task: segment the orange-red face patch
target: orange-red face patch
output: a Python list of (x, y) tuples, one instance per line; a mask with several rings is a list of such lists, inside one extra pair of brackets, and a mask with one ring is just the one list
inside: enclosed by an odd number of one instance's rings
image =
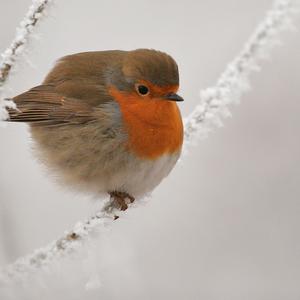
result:
[(180, 112), (175, 102), (165, 100), (160, 96), (169, 92), (174, 92), (174, 86), (170, 87), (160, 87), (152, 85), (150, 87), (148, 82), (147, 85), (150, 89), (149, 95), (141, 97), (136, 91), (130, 92), (124, 92), (119, 90), (112, 86), (110, 87), (109, 91), (112, 97), (119, 103), (125, 127), (129, 135), (129, 140), (127, 146), (129, 150), (133, 152), (138, 156), (142, 158), (155, 159), (164, 154), (177, 152), (181, 147), (183, 140), (183, 126)]

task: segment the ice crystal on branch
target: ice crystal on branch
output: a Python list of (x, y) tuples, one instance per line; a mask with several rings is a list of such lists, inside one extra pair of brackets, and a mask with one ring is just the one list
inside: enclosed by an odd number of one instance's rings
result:
[(14, 102), (7, 99), (3, 100), (0, 99), (0, 123), (1, 125), (1, 121), (7, 120), (9, 117), (8, 113), (6, 109), (7, 108), (11, 108), (16, 109), (16, 106)]

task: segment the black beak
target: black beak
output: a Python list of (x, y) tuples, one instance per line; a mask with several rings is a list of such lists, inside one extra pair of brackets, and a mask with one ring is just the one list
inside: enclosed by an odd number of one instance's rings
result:
[(182, 97), (175, 93), (171, 93), (169, 94), (164, 98), (167, 100), (172, 101), (176, 101), (181, 102), (185, 100), (182, 98)]

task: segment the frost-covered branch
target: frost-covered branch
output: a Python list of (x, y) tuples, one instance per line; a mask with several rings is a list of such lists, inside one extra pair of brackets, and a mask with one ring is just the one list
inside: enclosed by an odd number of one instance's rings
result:
[(92, 238), (94, 234), (103, 230), (123, 213), (116, 208), (114, 203), (114, 199), (110, 198), (103, 206), (102, 210), (98, 213), (84, 222), (79, 222), (74, 226), (73, 230), (65, 232), (63, 236), (57, 240), (52, 242), (45, 247), (36, 250), (31, 254), (21, 258), (7, 267), (0, 274), (0, 285), (8, 283), (12, 280), (15, 281), (22, 281), (24, 278), (42, 267), (50, 265), (50, 263), (71, 255), (81, 248)]
[[(16, 31), (16, 35), (14, 39), (6, 50), (1, 55), (2, 58), (0, 64), (0, 95), (4, 87), (15, 64), (20, 57), (24, 50), (26, 45), (29, 41), (35, 27), (43, 16), (44, 16), (49, 5), (52, 0), (33, 0), (31, 5)], [(0, 121), (8, 119), (8, 114), (5, 108), (15, 108), (14, 104), (8, 100), (4, 100), (0, 99)]]
[[(203, 90), (200, 97), (201, 102), (187, 119), (185, 123), (185, 137), (186, 143), (190, 143), (196, 140), (197, 136), (204, 136), (215, 125), (222, 125), (221, 118), (230, 115), (227, 106), (239, 100), (242, 93), (246, 91), (249, 86), (248, 79), (251, 72), (257, 69), (258, 60), (267, 53), (270, 47), (274, 45), (279, 33), (284, 29), (291, 27), (291, 17), (293, 9), (293, 0), (277, 0), (265, 19), (258, 27), (253, 35), (246, 44), (243, 50), (232, 63), (230, 63), (218, 81), (216, 86)], [(82, 246), (90, 237), (92, 232), (96, 232), (114, 220), (115, 213), (111, 208), (111, 202), (108, 202), (101, 213), (83, 223), (77, 224), (74, 229), (70, 232), (65, 233), (63, 237), (56, 241), (26, 257), (18, 259), (15, 263), (7, 267), (0, 275), (0, 281), (4, 282), (14, 279), (23, 279), (25, 275), (51, 263), (53, 261), (57, 261), (62, 257), (70, 254)]]
[(291, 22), (293, 13), (296, 11), (296, 0), (276, 0), (273, 5), (272, 9), (267, 13), (266, 17), (263, 21), (257, 28), (254, 33), (246, 43), (244, 48), (241, 52), (227, 67), (218, 80), (215, 86), (200, 91), (200, 102), (185, 121), (185, 141), (186, 145), (193, 143), (199, 138), (206, 137), (207, 133), (214, 127), (221, 127), (223, 124), (221, 119), (231, 116), (228, 107), (230, 104), (239, 102), (242, 94), (249, 89), (249, 77), (252, 72), (259, 70), (258, 62), (263, 58), (267, 56), (271, 48), (278, 43), (279, 35), (282, 31), (293, 27)]
[(15, 38), (10, 45), (1, 56), (2, 56), (2, 60), (0, 64), (0, 90), (4, 84), (7, 80), (12, 69), (18, 58), (23, 51), (25, 46), (29, 40), (34, 28), (43, 16), (51, 0), (33, 0), (32, 4), (29, 8), (29, 10), (17, 29)]

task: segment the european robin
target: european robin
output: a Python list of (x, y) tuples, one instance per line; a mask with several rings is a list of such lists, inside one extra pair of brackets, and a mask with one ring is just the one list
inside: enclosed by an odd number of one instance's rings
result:
[(183, 141), (183, 128), (181, 116), (176, 101), (184, 101), (177, 93), (179, 82), (178, 68), (174, 59), (167, 54), (159, 51), (146, 49), (138, 49), (133, 51), (103, 51), (78, 53), (61, 58), (47, 76), (42, 84), (13, 98), (18, 109), (9, 109), (10, 121), (29, 123), (33, 139), (36, 143), (36, 147), (39, 158), (51, 169), (57, 172), (61, 181), (91, 193), (108, 193), (115, 199), (117, 207), (122, 210), (126, 210), (128, 201), (132, 202), (137, 197), (141, 197), (154, 189), (173, 168), (180, 155)]

